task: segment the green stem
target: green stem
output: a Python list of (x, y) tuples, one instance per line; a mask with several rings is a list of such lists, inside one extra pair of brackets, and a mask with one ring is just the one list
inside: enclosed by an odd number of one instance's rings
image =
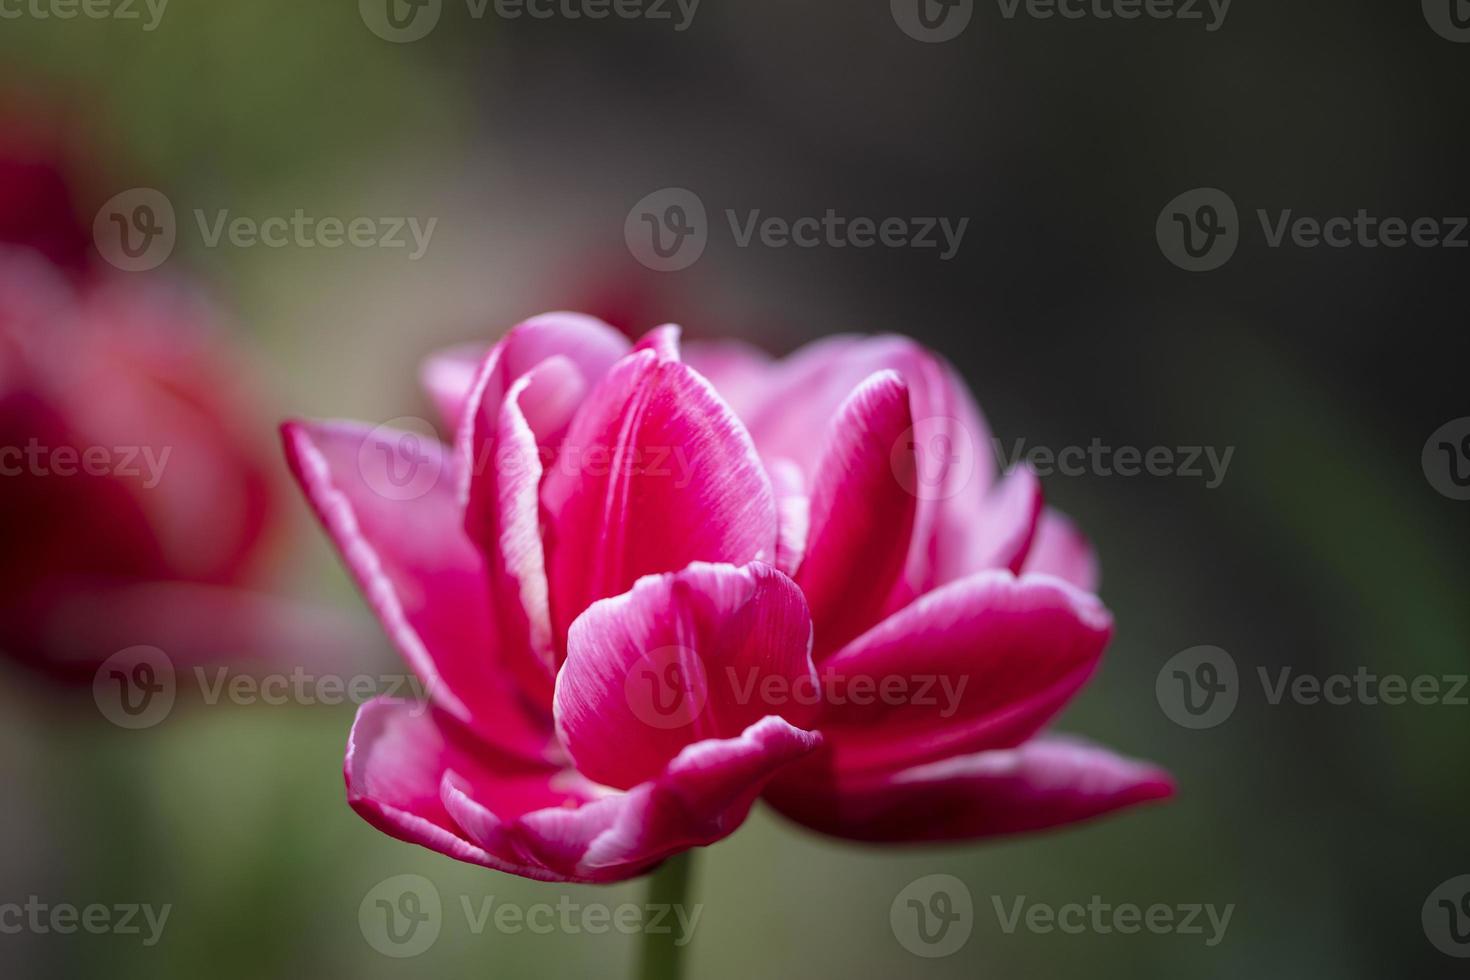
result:
[[(687, 943), (689, 937), (680, 935), (676, 928), (655, 934), (647, 931), (643, 932), (638, 980), (679, 980), (683, 975), (683, 962), (682, 957), (685, 947), (676, 944), (676, 940)], [(685, 851), (666, 860), (648, 879), (647, 904), (651, 906), (671, 907), (686, 904), (694, 860), (692, 851)], [(669, 914), (664, 921), (675, 921), (679, 918)]]

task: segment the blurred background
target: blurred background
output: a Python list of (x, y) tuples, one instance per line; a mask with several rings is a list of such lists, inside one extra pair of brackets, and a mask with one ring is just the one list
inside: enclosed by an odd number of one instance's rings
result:
[[(1453, 977), (1465, 966), (1436, 947), (1420, 917), (1431, 892), (1470, 869), (1470, 705), (1271, 702), (1258, 674), (1462, 676), (1470, 672), (1470, 503), (1439, 490), (1420, 457), (1433, 432), (1470, 414), (1465, 248), (1271, 245), (1255, 213), (1448, 219), (1470, 213), (1460, 93), (1470, 78), (1470, 49), (1431, 27), (1431, 4), (1240, 3), (1193, 18), (1040, 17), (997, 3), (926, 9), (971, 18), (953, 39), (927, 41), (900, 1), (666, 4), (668, 17), (512, 18), (456, 0), (411, 8), (410, 41), (373, 2), (134, 5), (139, 18), (54, 16), (61, 3), (0, 6), (0, 104), (49, 131), (80, 228), (114, 195), (142, 186), (163, 193), (178, 217), (174, 252), (141, 278), (186, 282), (210, 295), (226, 338), (249, 358), (261, 442), (282, 417), (430, 417), (415, 380), (418, 358), (438, 345), (496, 334), (544, 309), (583, 308), (634, 332), (675, 320), (694, 338), (736, 334), (779, 354), (832, 331), (907, 332), (949, 357), (969, 381), (1005, 447), (1233, 447), (1224, 478), (1051, 473), (1044, 490), (1093, 537), (1118, 630), (1101, 672), (1059, 725), (1171, 768), (1181, 785), (1177, 801), (1064, 832), (981, 846), (878, 851), (819, 839), (760, 809), (735, 837), (701, 854), (696, 891), (705, 908), (690, 955), (692, 977)], [(642, 901), (639, 884), (602, 889), (540, 884), (477, 869), (379, 835), (346, 807), (339, 768), (353, 706), (179, 703), (163, 722), (135, 731), (108, 722), (85, 687), (69, 691), (8, 663), (0, 689), (0, 902), (171, 903), (160, 942), (122, 935), (0, 934), (0, 959), (10, 977), (497, 977), (626, 975), (632, 937), (472, 931), (459, 909), (466, 902)], [(275, 584), (363, 630), (352, 672), (401, 670), (301, 501), (286, 487)], [(1006, 932), (994, 907), (1026, 902), (1235, 906), (1225, 935)], [(743, 246), (725, 216), (823, 217), (968, 219), (959, 248)], [(273, 247), (208, 240), (216, 218), (288, 216), (434, 221), (426, 247)], [(382, 956), (359, 929), (358, 906), (379, 881), (402, 873), (426, 876), (446, 904), (440, 939), (413, 960)], [(954, 956), (918, 959), (894, 936), (889, 906), (908, 883), (936, 872), (958, 876), (974, 898), (974, 934)], [(1238, 209), (1236, 251), (1209, 272), (1177, 268), (1154, 232), (1169, 201), (1199, 187), (1222, 190)], [(1241, 677), (1234, 714), (1203, 729), (1176, 724), (1156, 683), (1171, 656), (1203, 644), (1227, 650)], [(647, 196), (671, 187), (692, 191), (707, 212), (698, 259), (674, 272), (649, 269), (624, 234)]]

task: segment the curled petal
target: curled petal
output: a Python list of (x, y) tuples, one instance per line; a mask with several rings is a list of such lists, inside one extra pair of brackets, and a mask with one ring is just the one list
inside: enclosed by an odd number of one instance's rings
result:
[(1052, 736), (1033, 739), (1013, 748), (984, 751), (885, 774), (844, 779), (799, 763), (786, 772), (767, 791), (767, 799), (786, 816), (815, 830), (847, 839), (884, 843), (962, 840), (1040, 830), (1083, 821), (1139, 804), (1166, 800), (1174, 794), (1174, 783), (1166, 772), (1150, 764), (1129, 759), (1080, 740)]
[(640, 576), (679, 569), (694, 561), (745, 562), (775, 560), (777, 531), (776, 505), (770, 481), (743, 426), (707, 382), (681, 363), (660, 358), (653, 350), (632, 353), (610, 371), (578, 410), (552, 470), (543, 481), (542, 496), (553, 621), (557, 637), (563, 637), (572, 620), (593, 601), (626, 592)]
[(801, 565), (805, 554), (810, 521), (810, 502), (806, 492), (805, 477), (800, 467), (789, 459), (768, 460), (766, 465), (771, 479), (777, 507), (778, 533), (776, 567), (785, 574), (794, 575)]
[(442, 707), (509, 749), (537, 757), (547, 751), (549, 727), (525, 711), (522, 700), (497, 659), (484, 561), (463, 532), (461, 515), (447, 477), (447, 448), (428, 438), (350, 423), (292, 423), (282, 429), (289, 464), (312, 506), (390, 637)]
[(737, 828), (772, 775), (816, 746), (817, 736), (794, 729), (779, 718), (765, 718), (733, 738), (700, 742), (685, 748), (657, 777), (622, 792), (591, 784), (575, 772), (517, 762), (482, 745), (452, 719), (418, 704), (381, 698), (360, 708), (343, 767), (352, 808), (383, 832), (467, 862), (539, 880), (608, 883), (641, 875), (672, 854), (719, 840)]
[(665, 324), (651, 330), (642, 337), (635, 346), (634, 350), (653, 350), (661, 360), (680, 361), (680, 327), (674, 324)]
[(835, 766), (844, 770), (890, 769), (933, 761), (960, 752), (1013, 746), (1032, 735), (1070, 699), (1092, 673), (1111, 634), (1111, 617), (1096, 598), (1057, 580), (1044, 577), (1015, 578), (1007, 571), (982, 572), (929, 593), (865, 634), (822, 663), (821, 676), (826, 698), (820, 726), (831, 745)]
[(912, 427), (908, 389), (896, 372), (882, 371), (867, 380), (844, 402), (833, 419), (814, 471), (807, 553), (797, 578), (811, 606), (819, 655), (839, 648), (878, 620), (909, 555), (917, 500), (911, 491), (917, 459), (905, 435)]
[(556, 681), (555, 713), (558, 735), (580, 771), (597, 782), (626, 789), (657, 775), (692, 742), (734, 737), (766, 715), (780, 715), (800, 725), (814, 716), (819, 693), (810, 655), (811, 625), (805, 602), (797, 585), (770, 566), (757, 564), (742, 567), (695, 563), (679, 573), (642, 578), (629, 593), (595, 603), (574, 622), (569, 636), (568, 657)]
[(448, 432), (457, 431), (466, 402), (479, 368), (488, 353), (489, 345), (482, 343), (469, 343), (434, 352), (426, 358), (420, 368), (420, 381)]
[(1100, 571), (1096, 555), (1088, 540), (1068, 517), (1053, 509), (1045, 509), (1037, 527), (1035, 540), (1024, 562), (1023, 572), (1054, 575), (1085, 591), (1096, 592), (1100, 581)]

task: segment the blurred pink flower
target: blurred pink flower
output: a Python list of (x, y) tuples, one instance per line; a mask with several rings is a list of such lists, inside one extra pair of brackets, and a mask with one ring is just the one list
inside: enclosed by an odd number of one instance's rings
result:
[(35, 250), (54, 265), (70, 272), (82, 272), (95, 258), (89, 226), (80, 213), (70, 166), (77, 155), (66, 144), (67, 127), (55, 122), (56, 106), (37, 106), (17, 94), (0, 92), (0, 242)]
[(575, 314), (553, 314), (525, 321), (491, 349), (460, 348), (429, 359), (423, 374), (430, 394), (457, 432), (452, 447), (421, 435), (342, 422), (285, 424), (283, 432), (292, 470), (383, 624), (432, 693), (432, 707), (383, 697), (360, 709), (343, 764), (350, 803), (364, 818), (386, 833), (465, 861), (537, 879), (606, 882), (637, 876), (678, 851), (712, 843), (737, 828), (770, 776), (820, 742), (802, 726), (814, 709), (796, 704), (768, 712), (733, 680), (748, 673), (790, 684), (813, 684), (810, 619), (800, 589), (771, 563), (780, 561), (778, 501), (748, 433), (708, 383), (679, 359), (675, 332), (661, 327), (635, 347), (604, 323)]
[(241, 366), (224, 337), (211, 331), (214, 313), (200, 301), (176, 289), (98, 277), (77, 288), (33, 252), (0, 249), (0, 535), (7, 543), (0, 561), (0, 650), (61, 679), (88, 683), (100, 662), (121, 649), (140, 644), (158, 646), (179, 663), (219, 662), (278, 651), (289, 637), (296, 650), (320, 621), (296, 603), (248, 591), (257, 578), (279, 510), (266, 431), (252, 431), (250, 400), (240, 387)]
[(1096, 597), (1097, 563), (1087, 542), (1064, 516), (1044, 509), (1039, 483), (1026, 466), (998, 476), (987, 426), (963, 383), (947, 364), (905, 337), (825, 338), (778, 362), (739, 342), (690, 346), (686, 360), (713, 383), (742, 419), (795, 511), (805, 511), (802, 556), (794, 575), (810, 605), (823, 701), (815, 726), (823, 735), (822, 749), (777, 776), (765, 797), (784, 814), (819, 831), (851, 839), (893, 842), (972, 838), (1066, 824), (1173, 794), (1167, 773), (1073, 739), (1038, 733), (1090, 677), (1111, 634), (1111, 617)]

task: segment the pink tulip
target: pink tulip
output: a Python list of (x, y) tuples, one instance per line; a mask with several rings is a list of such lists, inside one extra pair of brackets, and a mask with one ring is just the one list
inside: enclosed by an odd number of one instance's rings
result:
[(765, 796), (778, 810), (805, 825), (847, 839), (892, 842), (974, 838), (1057, 826), (1173, 794), (1172, 781), (1161, 770), (1070, 738), (1039, 733), (1090, 677), (1111, 634), (1111, 616), (1094, 595), (1098, 565), (1087, 542), (1065, 517), (1044, 509), (1038, 481), (1024, 465), (1001, 477), (995, 472), (988, 429), (965, 387), (949, 366), (905, 337), (829, 337), (777, 362), (739, 343), (691, 347), (686, 359), (714, 383), (745, 423), (796, 510), (806, 510), (803, 558), (794, 576), (810, 604), (823, 702), (814, 726), (824, 736), (822, 749), (778, 775)]
[(174, 288), (98, 277), (76, 287), (33, 251), (0, 250), (0, 537), (7, 543), (0, 561), (0, 650), (61, 680), (90, 683), (98, 666), (116, 651), (137, 645), (156, 646), (181, 665), (263, 656), (323, 624), (316, 612), (255, 592), (279, 509), (266, 431), (252, 431), (249, 395), (241, 390), (239, 358), (210, 326), (216, 315), (199, 300)]
[(737, 828), (770, 778), (821, 741), (803, 727), (815, 709), (797, 704), (769, 710), (730, 680), (752, 674), (790, 684), (814, 684), (810, 620), (801, 590), (773, 564), (782, 558), (779, 502), (748, 433), (707, 381), (680, 360), (675, 332), (660, 328), (635, 347), (599, 320), (557, 313), (521, 323), (488, 352), (460, 348), (431, 359), (423, 372), (430, 394), (457, 430), (452, 447), (419, 435), (347, 422), (285, 424), (287, 457), (312, 505), (385, 627), (432, 694), (430, 706), (382, 697), (360, 709), (343, 764), (350, 803), (369, 822), (392, 836), (483, 866), (543, 880), (610, 882), (642, 874), (674, 854), (721, 839)]

